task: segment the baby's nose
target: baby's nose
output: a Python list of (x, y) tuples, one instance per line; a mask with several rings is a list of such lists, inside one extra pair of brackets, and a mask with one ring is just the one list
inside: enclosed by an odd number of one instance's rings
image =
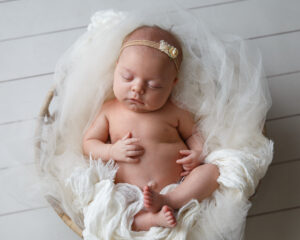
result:
[(141, 83), (137, 83), (136, 85), (135, 83), (132, 87), (132, 91), (140, 94), (144, 94), (144, 88), (142, 84)]

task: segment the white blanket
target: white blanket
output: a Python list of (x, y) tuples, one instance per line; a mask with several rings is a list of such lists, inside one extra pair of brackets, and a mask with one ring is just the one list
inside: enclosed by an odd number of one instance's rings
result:
[[(100, 159), (97, 161), (90, 159), (90, 166), (87, 168), (77, 168), (70, 177), (66, 181), (66, 185), (72, 189), (74, 200), (79, 208), (83, 208), (84, 222), (84, 227), (83, 236), (85, 240), (138, 239), (171, 239), (175, 240), (194, 239), (203, 239), (211, 240), (226, 239), (230, 240), (237, 239), (242, 239), (244, 231), (246, 217), (251, 204), (248, 200), (248, 197), (253, 194), (258, 180), (266, 173), (266, 167), (262, 168), (261, 159), (266, 159), (270, 163), (274, 144), (270, 141), (266, 141), (264, 147), (257, 150), (256, 155), (252, 153), (229, 149), (220, 150), (212, 153), (206, 158), (205, 162), (215, 164), (220, 168), (220, 175), (217, 181), (221, 186), (214, 192), (211, 197), (204, 199), (200, 204), (197, 200), (192, 199), (176, 213), (177, 225), (175, 228), (152, 227), (149, 231), (143, 232), (139, 232), (131, 231), (131, 227), (134, 217), (143, 207), (143, 196), (141, 190), (136, 186), (124, 183), (114, 184), (114, 179), (117, 169), (117, 165), (111, 160), (105, 165)], [(160, 191), (163, 194), (175, 188), (178, 184), (170, 184)]]

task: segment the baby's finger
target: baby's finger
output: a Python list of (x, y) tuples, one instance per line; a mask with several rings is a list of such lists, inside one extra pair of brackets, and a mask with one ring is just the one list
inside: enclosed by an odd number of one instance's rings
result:
[(191, 172), (187, 171), (183, 171), (185, 172), (182, 172), (180, 176), (186, 176)]
[(138, 156), (142, 155), (144, 152), (143, 150), (138, 150), (140, 151), (127, 151), (127, 156), (131, 157)]
[(126, 160), (126, 162), (131, 163), (137, 163), (141, 160), (138, 158), (127, 157)]
[(131, 139), (127, 139), (125, 140), (125, 144), (128, 144), (126, 145), (131, 144), (139, 141), (139, 139), (137, 138), (129, 138)]
[(191, 150), (179, 150), (179, 153), (182, 155), (189, 155), (191, 152)]
[(193, 167), (185, 165), (183, 165), (183, 169), (187, 171), (191, 171), (193, 168)]
[(132, 143), (131, 145), (127, 145), (126, 148), (127, 151), (132, 151), (143, 150), (145, 149), (141, 146), (136, 144), (133, 145)]
[(131, 132), (129, 132), (121, 139), (124, 140), (131, 137)]
[(184, 158), (176, 160), (176, 163), (181, 164), (186, 164), (191, 163), (191, 158), (187, 157)]

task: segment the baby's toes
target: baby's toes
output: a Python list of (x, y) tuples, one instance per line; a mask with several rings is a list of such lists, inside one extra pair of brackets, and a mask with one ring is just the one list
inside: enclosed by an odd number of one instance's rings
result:
[(172, 213), (172, 211), (170, 207), (166, 205), (165, 204), (162, 208), (163, 212), (166, 214)]
[(152, 193), (151, 189), (147, 184), (145, 187), (144, 185), (143, 192), (144, 196), (152, 197)]
[(145, 199), (144, 197), (144, 204), (146, 207), (150, 207), (152, 205), (152, 201), (148, 199)]
[(174, 213), (168, 212), (166, 213), (165, 214), (166, 218), (169, 220), (174, 220), (175, 218), (173, 214)]
[(143, 192), (144, 198), (151, 200), (153, 197), (153, 195), (149, 186), (146, 186), (143, 188)]
[(167, 220), (169, 224), (176, 224), (176, 219), (174, 215), (173, 210), (169, 207), (165, 205), (164, 207), (163, 205), (163, 211)]
[(153, 202), (153, 197), (148, 186), (145, 186), (143, 189), (144, 203), (145, 207), (151, 207), (151, 206)]
[(171, 217), (167, 217), (167, 221), (170, 226), (175, 226), (176, 224), (176, 220), (174, 216), (169, 216)]

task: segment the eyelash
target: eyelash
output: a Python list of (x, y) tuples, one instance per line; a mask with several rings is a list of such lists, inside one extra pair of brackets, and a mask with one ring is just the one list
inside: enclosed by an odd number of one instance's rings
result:
[[(131, 81), (133, 79), (129, 78), (123, 76), (121, 77), (127, 81)], [(150, 88), (155, 89), (159, 89), (163, 87), (157, 87), (148, 85)]]
[(161, 87), (148, 86), (153, 89), (160, 89)]
[(122, 76), (123, 79), (130, 81), (132, 79), (130, 78), (129, 78)]

